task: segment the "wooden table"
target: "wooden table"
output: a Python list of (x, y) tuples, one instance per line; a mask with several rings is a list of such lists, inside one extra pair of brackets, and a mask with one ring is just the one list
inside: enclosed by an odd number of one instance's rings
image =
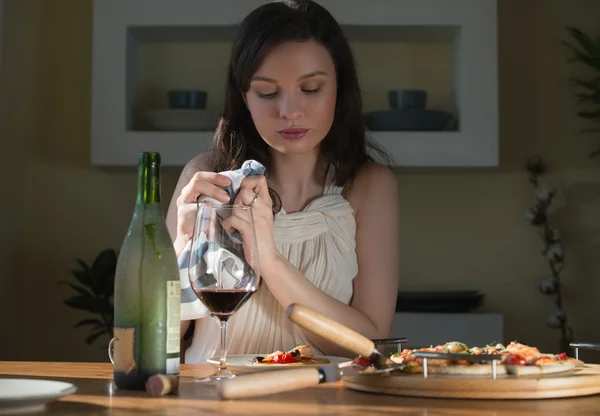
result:
[(201, 377), (211, 373), (212, 367), (205, 365), (182, 365), (181, 372), (182, 377), (179, 394), (154, 398), (142, 392), (116, 390), (112, 382), (112, 366), (108, 363), (22, 362), (0, 362), (0, 377), (26, 377), (45, 378), (71, 382), (79, 388), (76, 394), (65, 397), (48, 405), (46, 412), (36, 414), (73, 415), (134, 415), (138, 414), (161, 415), (289, 415), (388, 415), (392, 414), (433, 416), (438, 415), (494, 416), (511, 415), (545, 415), (559, 413), (573, 415), (600, 415), (600, 395), (570, 399), (537, 400), (533, 401), (423, 399), (372, 394), (353, 391), (343, 387), (339, 382), (293, 393), (264, 396), (248, 400), (222, 401), (216, 395), (214, 387), (190, 382), (190, 377)]

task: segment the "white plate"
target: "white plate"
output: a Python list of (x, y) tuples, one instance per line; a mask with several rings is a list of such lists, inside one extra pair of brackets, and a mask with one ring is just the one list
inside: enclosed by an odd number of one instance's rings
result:
[[(280, 369), (301, 368), (297, 366), (291, 366), (283, 364), (277, 364), (261, 366), (253, 365), (252, 362), (253, 358), (257, 356), (265, 356), (269, 354), (249, 354), (245, 355), (237, 355), (227, 356), (227, 366), (230, 371), (237, 374), (257, 372)], [(312, 367), (331, 364), (337, 364), (350, 361), (350, 359), (345, 357), (326, 356), (316, 358), (325, 358), (329, 360), (329, 363), (316, 364), (301, 366), (304, 367)], [(207, 360), (215, 369), (218, 368), (220, 357), (216, 356)]]
[(46, 404), (59, 398), (75, 393), (77, 389), (73, 384), (59, 381), (30, 379), (0, 378), (0, 413), (29, 412), (42, 410)]

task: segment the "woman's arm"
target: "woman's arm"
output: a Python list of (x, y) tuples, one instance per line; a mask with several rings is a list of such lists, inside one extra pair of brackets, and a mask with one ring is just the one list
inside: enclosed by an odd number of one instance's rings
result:
[[(397, 181), (393, 173), (381, 165), (369, 164), (359, 171), (348, 199), (354, 208), (357, 223), (356, 240), (356, 251), (358, 263), (358, 273), (354, 280), (354, 294), (349, 306), (331, 297), (316, 287), (297, 269), (280, 255), (264, 269), (260, 268), (271, 291), (284, 309), (293, 303), (302, 304), (335, 320), (371, 339), (388, 337), (390, 332), (395, 310), (399, 278), (399, 232), (398, 225), (399, 209)], [(328, 355), (352, 356), (354, 354), (306, 331), (302, 331), (315, 346)]]
[[(177, 200), (182, 194), (183, 189), (188, 185), (197, 172), (204, 171), (208, 168), (209, 158), (208, 154), (203, 153), (198, 155), (189, 161), (183, 168), (170, 201), (165, 219), (168, 230), (174, 245), (177, 257), (180, 255), (188, 241), (184, 236), (178, 235), (178, 211)], [(194, 204), (188, 204), (185, 209), (191, 212), (195, 209)], [(194, 215), (187, 215), (193, 221)]]
[[(183, 250), (187, 242), (177, 237), (177, 221), (178, 215), (177, 200), (180, 196), (184, 187), (188, 184), (195, 173), (206, 167), (208, 158), (206, 154), (200, 154), (186, 164), (181, 173), (172, 196), (166, 215), (166, 224), (170, 235), (174, 245), (175, 251), (178, 257)], [(180, 323), (180, 336), (183, 337), (189, 328), (190, 322), (189, 320), (182, 320)]]

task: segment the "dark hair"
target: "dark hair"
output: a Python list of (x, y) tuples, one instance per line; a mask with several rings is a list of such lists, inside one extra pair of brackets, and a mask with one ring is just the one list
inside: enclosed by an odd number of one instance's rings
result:
[(367, 146), (383, 154), (383, 151), (367, 138), (362, 113), (362, 98), (353, 53), (341, 28), (332, 15), (323, 7), (311, 0), (281, 0), (260, 6), (245, 17), (240, 26), (232, 48), (227, 76), (224, 112), (217, 128), (213, 144), (211, 161), (213, 170), (218, 171), (238, 169), (246, 159), (254, 159), (264, 164), (269, 172), (269, 146), (260, 136), (243, 99), (243, 94), (248, 91), (251, 78), (260, 66), (263, 59), (274, 46), (287, 41), (302, 41), (315, 40), (327, 49), (334, 62), (337, 78), (337, 96), (334, 120), (330, 131), (321, 143), (321, 152), (328, 164), (333, 165), (335, 172), (334, 180), (337, 186), (343, 186), (353, 179), (361, 164), (373, 158), (368, 154)]

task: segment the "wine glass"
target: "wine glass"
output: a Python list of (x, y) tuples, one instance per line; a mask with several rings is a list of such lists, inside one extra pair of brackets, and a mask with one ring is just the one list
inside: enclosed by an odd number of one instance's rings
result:
[(212, 204), (199, 202), (192, 240), (188, 274), (192, 289), (213, 317), (217, 318), (221, 331), (221, 356), (218, 370), (213, 375), (195, 381), (214, 383), (222, 379), (228, 379), (236, 376), (227, 369), (226, 355), (227, 353), (226, 334), (228, 319), (239, 310), (258, 289), (260, 281), (260, 274), (255, 231), (251, 206), (241, 205), (223, 205), (213, 206)]

